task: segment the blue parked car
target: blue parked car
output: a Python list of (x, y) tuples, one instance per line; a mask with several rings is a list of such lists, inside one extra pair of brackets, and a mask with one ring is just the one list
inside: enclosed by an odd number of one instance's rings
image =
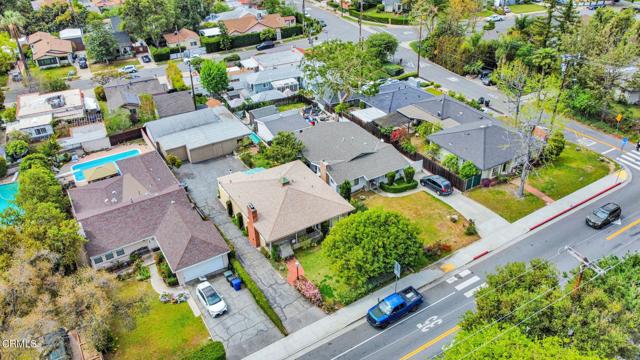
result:
[(415, 311), (423, 302), (423, 297), (414, 287), (410, 286), (399, 292), (389, 295), (368, 311), (367, 320), (372, 327), (385, 328), (390, 324), (405, 316), (407, 313)]

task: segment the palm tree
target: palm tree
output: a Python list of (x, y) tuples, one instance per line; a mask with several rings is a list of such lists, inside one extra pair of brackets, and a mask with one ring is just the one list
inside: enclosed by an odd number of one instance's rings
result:
[(24, 27), (26, 20), (23, 15), (16, 11), (10, 10), (6, 10), (0, 17), (0, 28), (5, 30), (9, 32), (10, 36), (16, 41), (17, 47), (19, 52), (20, 60), (23, 64), (26, 75), (27, 81), (30, 82), (30, 74), (28, 69), (28, 65), (20, 44), (19, 41), (20, 34)]
[(444, 0), (412, 0), (410, 1), (405, 1), (405, 4), (411, 7), (411, 17), (419, 22), (418, 46), (417, 77), (420, 77), (420, 65), (423, 29), (423, 25), (426, 29), (428, 34), (431, 34), (434, 30), (438, 13), (445, 4)]

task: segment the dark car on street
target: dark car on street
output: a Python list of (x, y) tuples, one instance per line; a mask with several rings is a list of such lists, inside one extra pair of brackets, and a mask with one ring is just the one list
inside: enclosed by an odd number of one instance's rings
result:
[(494, 83), (491, 78), (492, 71), (490, 70), (482, 70), (480, 74), (480, 79), (482, 83), (486, 86), (490, 86), (495, 84)]
[(151, 61), (151, 59), (149, 55), (143, 55), (141, 58), (144, 64), (145, 63), (150, 63)]
[(437, 175), (433, 175), (429, 176), (426, 176), (420, 179), (420, 183), (421, 185), (431, 189), (439, 195), (444, 196), (452, 194), (453, 188), (451, 184), (448, 180), (441, 176)]
[(621, 208), (618, 204), (612, 203), (608, 203), (594, 210), (592, 214), (589, 214), (586, 219), (587, 225), (591, 227), (596, 229), (600, 229), (609, 224), (621, 218)]
[(275, 45), (273, 41), (265, 41), (255, 47), (259, 51), (260, 51), (273, 48), (275, 47)]

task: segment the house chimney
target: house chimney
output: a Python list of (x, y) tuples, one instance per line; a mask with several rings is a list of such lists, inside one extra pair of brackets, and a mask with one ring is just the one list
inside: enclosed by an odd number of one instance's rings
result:
[(248, 237), (251, 244), (256, 247), (260, 247), (260, 235), (254, 225), (258, 220), (258, 214), (257, 210), (253, 204), (250, 202), (247, 206), (247, 215), (248, 213), (247, 227)]
[(327, 162), (321, 159), (319, 169), (320, 167), (320, 177), (324, 182), (328, 184), (329, 182), (329, 178), (327, 170)]

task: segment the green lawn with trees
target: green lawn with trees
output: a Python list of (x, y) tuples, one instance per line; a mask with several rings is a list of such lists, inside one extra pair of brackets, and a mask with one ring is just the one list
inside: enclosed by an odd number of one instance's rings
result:
[(517, 194), (517, 186), (510, 184), (502, 184), (486, 188), (480, 187), (464, 193), (467, 196), (488, 208), (502, 217), (509, 222), (513, 222), (545, 206), (544, 201), (525, 191), (524, 197), (519, 198)]

